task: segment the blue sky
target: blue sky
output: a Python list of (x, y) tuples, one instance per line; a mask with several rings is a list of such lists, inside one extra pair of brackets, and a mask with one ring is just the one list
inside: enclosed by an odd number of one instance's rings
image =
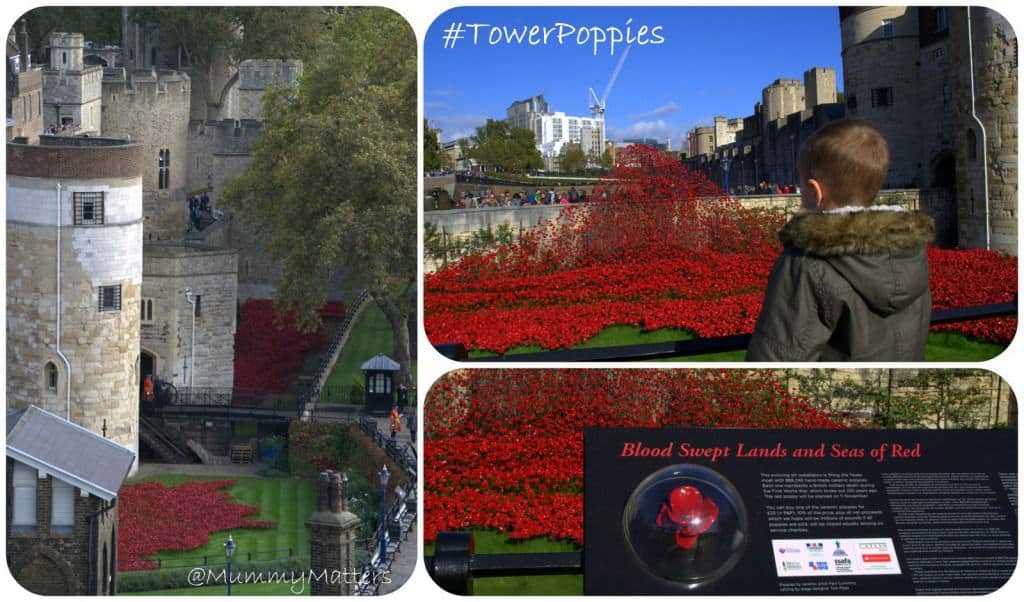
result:
[[(612, 140), (644, 136), (671, 140), (677, 150), (684, 133), (695, 125), (711, 123), (713, 115), (748, 116), (761, 97), (761, 89), (780, 77), (803, 79), (803, 72), (813, 66), (834, 67), (841, 90), (842, 75), (840, 34), (837, 7), (659, 7), (637, 8), (611, 7), (454, 8), (438, 17), (427, 32), (424, 57), (424, 112), (430, 126), (442, 129), (442, 141), (470, 134), (488, 118), (504, 118), (506, 109), (512, 101), (543, 93), (552, 110), (587, 116), (590, 86), (601, 96), (624, 50), (624, 41), (611, 46), (612, 28), (627, 36), (627, 25), (635, 37), (642, 26), (660, 29), (634, 42), (606, 102), (607, 131)], [(541, 28), (534, 35), (535, 44), (507, 42), (506, 32), (529, 30), (532, 25), (550, 29), (546, 45)], [(462, 39), (445, 41), (445, 31), (462, 22)], [(580, 30), (599, 27), (606, 40), (593, 44), (601, 35)]]

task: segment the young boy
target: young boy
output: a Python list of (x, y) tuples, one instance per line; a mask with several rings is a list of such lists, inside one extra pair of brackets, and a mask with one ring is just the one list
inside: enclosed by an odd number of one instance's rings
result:
[(792, 219), (779, 234), (784, 247), (771, 272), (763, 305), (748, 350), (747, 361), (923, 361), (931, 310), (926, 245), (935, 237), (932, 217), (897, 206), (871, 205), (887, 174), (890, 150), (882, 134), (873, 125), (853, 119), (833, 122), (820, 129), (803, 144), (798, 161), (803, 212)]

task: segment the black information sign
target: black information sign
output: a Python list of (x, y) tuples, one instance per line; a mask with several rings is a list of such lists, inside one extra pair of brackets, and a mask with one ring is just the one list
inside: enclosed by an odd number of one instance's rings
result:
[(1017, 562), (1017, 431), (971, 430), (796, 430), (587, 428), (585, 434), (584, 497), (584, 588), (586, 594), (984, 594), (998, 589), (1009, 579)]

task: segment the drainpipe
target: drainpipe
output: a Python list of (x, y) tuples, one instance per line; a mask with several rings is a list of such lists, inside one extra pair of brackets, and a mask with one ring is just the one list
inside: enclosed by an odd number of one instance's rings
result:
[(970, 91), (970, 114), (981, 134), (981, 144), (983, 171), (983, 186), (985, 229), (985, 250), (991, 250), (990, 212), (987, 154), (987, 137), (984, 125), (977, 115), (976, 110), (976, 95), (974, 73), (973, 41), (971, 19), (971, 8), (967, 6), (966, 13), (967, 39)]
[(68, 359), (62, 351), (60, 346), (62, 329), (61, 324), (62, 311), (61, 294), (61, 256), (62, 202), (62, 184), (58, 181), (56, 185), (56, 202), (57, 210), (56, 233), (56, 339), (55, 350), (58, 357), (63, 361), (66, 371), (66, 419), (71, 422), (71, 390), (72, 368)]
[(190, 360), (192, 363), (192, 369), (189, 373), (189, 396), (191, 395), (194, 384), (195, 362), (195, 316), (196, 306), (195, 299), (190, 288), (186, 288), (185, 291), (186, 300), (192, 305), (191, 345)]

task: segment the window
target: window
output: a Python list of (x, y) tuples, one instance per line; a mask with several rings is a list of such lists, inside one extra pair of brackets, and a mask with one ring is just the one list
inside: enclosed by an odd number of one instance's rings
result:
[(121, 285), (113, 285), (111, 286), (103, 286), (99, 287), (98, 300), (98, 312), (120, 311), (121, 307)]
[(67, 54), (66, 52), (62, 52), (62, 64), (65, 65), (67, 64)]
[(890, 19), (886, 19), (882, 21), (882, 38), (890, 38), (894, 37), (894, 20)]
[(52, 362), (48, 362), (45, 367), (46, 389), (52, 392), (56, 392), (58, 387), (59, 375), (56, 365)]
[(153, 321), (153, 298), (142, 298), (140, 305), (140, 321), (143, 323), (149, 323)]
[(202, 313), (201, 301), (202, 297), (201, 295), (195, 295), (195, 317), (201, 317)]
[(369, 393), (391, 393), (391, 379), (386, 375), (382, 373), (375, 373), (370, 379)]
[(36, 525), (36, 504), (37, 470), (19, 462), (15, 462), (13, 479), (14, 495), (14, 508), (12, 525), (16, 527), (31, 527)]
[(158, 189), (167, 189), (169, 186), (169, 158), (170, 154), (169, 149), (160, 149), (159, 154), (158, 165), (159, 169), (158, 178)]
[(967, 147), (967, 157), (969, 161), (977, 161), (977, 136), (973, 129), (968, 128), (966, 133)]
[(74, 216), (74, 225), (102, 225), (104, 222), (104, 192), (73, 192)]
[(891, 87), (879, 88), (872, 89), (872, 107), (883, 107), (892, 106), (893, 102), (893, 92)]
[(936, 24), (936, 31), (939, 32), (944, 31), (948, 29), (948, 15), (947, 11), (945, 7), (938, 7), (935, 12)]
[(51, 528), (69, 528), (74, 526), (74, 511), (75, 501), (74, 492), (75, 488), (70, 484), (55, 478), (52, 478), (52, 505)]

